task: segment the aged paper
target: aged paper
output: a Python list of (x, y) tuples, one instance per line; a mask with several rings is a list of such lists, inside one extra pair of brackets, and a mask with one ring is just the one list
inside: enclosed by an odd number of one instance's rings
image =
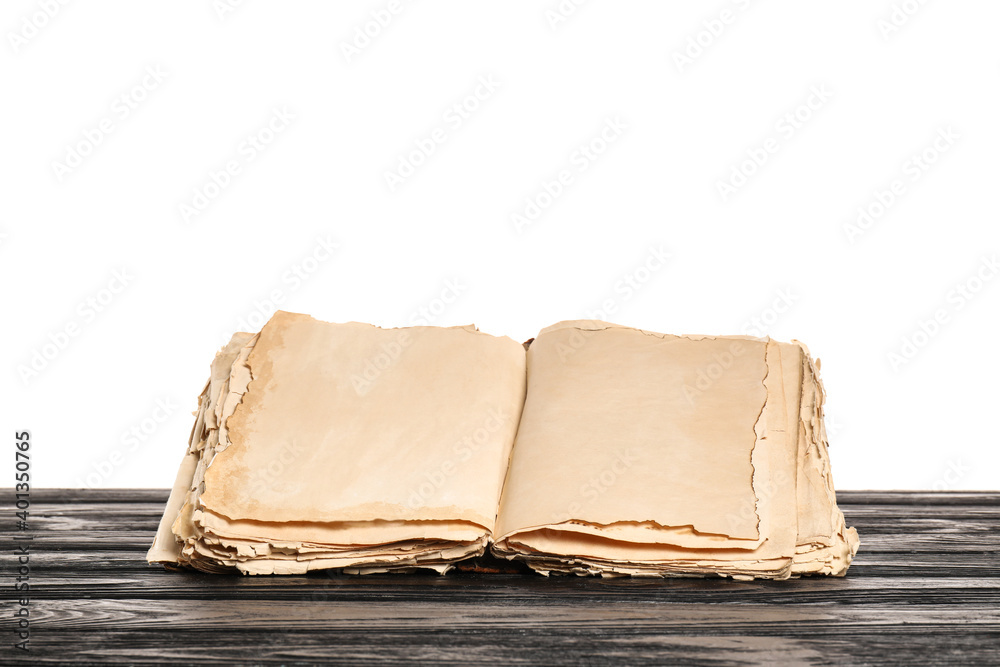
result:
[[(164, 522), (170, 524), (176, 547), (168, 542), (162, 526), (149, 560), (182, 563), (209, 570), (234, 567), (245, 572), (301, 572), (320, 567), (414, 566), (441, 567), (462, 557), (481, 554), (493, 529), (504, 474), (523, 402), (525, 381), (523, 346), (515, 341), (479, 333), (473, 327), (382, 329), (358, 323), (329, 324), (305, 316), (279, 312), (252, 338), (234, 352), (239, 339), (219, 353), (202, 402), (191, 445), (177, 484), (187, 497), (172, 520), (168, 519), (180, 501), (172, 497)], [(229, 365), (228, 378), (215, 370)]]
[(420, 567), (445, 572), (457, 561), (482, 554), (489, 545), (496, 556), (522, 561), (541, 573), (616, 576), (718, 576), (780, 579), (807, 574), (843, 575), (858, 547), (857, 533), (847, 526), (836, 504), (823, 421), (824, 394), (816, 363), (803, 345), (741, 336), (674, 336), (595, 321), (565, 321), (543, 329), (529, 345), (479, 332), (475, 327), (382, 329), (361, 323), (333, 324), (279, 311), (258, 334), (238, 333), (217, 355), (200, 399), (191, 438), (147, 560), (171, 566), (188, 566), (211, 572), (238, 570), (247, 574), (298, 573), (330, 567), (353, 573), (408, 572)]
[[(828, 484), (828, 458), (805, 444), (812, 441), (810, 422), (820, 390), (817, 378), (809, 372), (811, 360), (799, 345), (740, 337), (671, 336), (598, 322), (562, 322), (542, 331), (528, 349), (528, 396), (500, 509), (494, 554), (522, 560), (539, 572), (618, 575), (714, 574), (737, 577), (783, 578), (807, 572), (842, 574), (857, 547), (856, 535), (846, 531)], [(799, 490), (800, 477), (810, 476), (825, 492), (818, 500)], [(802, 462), (819, 474), (799, 472)], [(615, 459), (609, 454), (616, 451), (628, 454)]]

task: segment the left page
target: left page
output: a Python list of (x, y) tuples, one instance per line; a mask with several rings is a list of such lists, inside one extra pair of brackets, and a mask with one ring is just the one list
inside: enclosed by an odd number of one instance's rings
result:
[[(312, 569), (335, 568), (364, 572), (424, 567), (444, 571), (456, 560), (481, 554), (492, 535), (499, 497), (523, 403), (526, 382), (524, 348), (516, 341), (479, 332), (474, 327), (382, 329), (361, 323), (333, 324), (281, 311), (233, 354), (237, 339), (217, 356), (212, 378), (201, 399), (195, 430), (149, 559), (154, 562), (188, 565), (211, 572), (237, 569), (246, 573), (301, 573)], [(215, 368), (230, 363), (225, 379)]]

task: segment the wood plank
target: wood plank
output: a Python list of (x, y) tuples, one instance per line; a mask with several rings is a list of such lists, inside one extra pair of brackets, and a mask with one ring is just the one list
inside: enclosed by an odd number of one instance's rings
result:
[(528, 601), (540, 607), (561, 599), (583, 604), (675, 602), (680, 603), (835, 604), (868, 606), (895, 603), (918, 605), (965, 605), (996, 602), (1000, 599), (1000, 579), (953, 578), (909, 578), (895, 577), (815, 578), (778, 582), (739, 582), (717, 579), (617, 580), (519, 575), (378, 575), (359, 577), (340, 575), (297, 577), (253, 577), (166, 572), (123, 574), (113, 571), (103, 575), (44, 577), (33, 581), (33, 599), (119, 599), (245, 600), (254, 599), (366, 603), (377, 599), (406, 604), (429, 600), (451, 602), (460, 599), (507, 604)]
[[(431, 661), (446, 664), (567, 664), (621, 662), (644, 664), (1000, 664), (1000, 492), (841, 491), (837, 496), (848, 520), (861, 533), (862, 549), (846, 578), (810, 578), (781, 582), (738, 582), (716, 579), (613, 579), (474, 574), (348, 576), (321, 572), (298, 577), (252, 577), (164, 571), (143, 561), (168, 495), (163, 489), (59, 490), (33, 490), (32, 649), (29, 662), (6, 647), (0, 650), (2, 664), (63, 664), (67, 659), (106, 664), (285, 664)], [(4, 506), (9, 508), (12, 494), (2, 494)]]
[(65, 664), (68, 655), (80, 662), (103, 664), (295, 665), (314, 664), (356, 665), (373, 663), (411, 665), (415, 663), (504, 665), (675, 664), (716, 666), (725, 664), (800, 665), (856, 664), (875, 665), (978, 665), (997, 664), (1000, 632), (992, 628), (921, 625), (887, 626), (813, 627), (807, 625), (791, 634), (788, 627), (741, 630), (714, 627), (634, 628), (625, 623), (564, 627), (537, 623), (513, 630), (485, 625), (469, 630), (427, 624), (416, 630), (381, 627), (375, 635), (370, 628), (328, 631), (298, 630), (263, 632), (259, 630), (220, 630), (210, 627), (177, 631), (166, 629), (154, 630), (58, 631), (45, 633), (45, 645), (33, 651), (32, 661), (9, 664)]
[[(475, 630), (485, 622), (514, 630), (537, 621), (536, 606), (527, 600), (481, 602), (457, 597), (445, 605), (433, 600), (415, 601), (405, 606), (389, 600), (373, 600), (362, 606), (340, 604), (304, 605), (299, 601), (273, 600), (247, 600), (238, 604), (205, 602), (195, 605), (183, 600), (146, 599), (141, 606), (130, 600), (74, 600), (40, 601), (34, 610), (36, 627), (47, 632), (55, 630), (98, 630), (110, 625), (119, 629), (160, 630), (166, 624), (174, 630), (196, 630), (206, 625), (222, 629), (271, 629), (279, 625), (297, 629), (344, 631), (366, 627), (375, 628), (388, 623), (399, 629), (410, 628), (416, 632), (429, 623), (459, 629)], [(628, 600), (609, 602), (607, 606), (587, 606), (563, 599), (552, 599), (545, 606), (545, 623), (549, 626), (606, 625), (609, 621), (625, 622), (634, 627), (673, 627), (688, 630), (699, 627), (734, 628), (741, 632), (777, 631), (789, 624), (819, 626), (830, 623), (842, 632), (851, 626), (932, 625), (975, 625), (981, 630), (1000, 624), (1000, 608), (993, 605), (933, 605), (885, 604), (877, 608), (846, 605), (763, 605), (750, 617), (743, 606), (696, 603), (681, 603), (666, 599), (642, 605), (630, 604)]]

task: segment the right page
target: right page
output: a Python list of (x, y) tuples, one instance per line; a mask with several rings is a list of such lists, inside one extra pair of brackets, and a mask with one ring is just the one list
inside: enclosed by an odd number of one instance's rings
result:
[(806, 573), (843, 575), (858, 547), (857, 533), (847, 528), (835, 500), (822, 420), (823, 392), (816, 367), (803, 345), (746, 337), (671, 336), (595, 321), (565, 321), (544, 329), (527, 349), (527, 394), (498, 513), (493, 552), (500, 557), (521, 560), (539, 572), (617, 575), (720, 575), (738, 578), (783, 578)]

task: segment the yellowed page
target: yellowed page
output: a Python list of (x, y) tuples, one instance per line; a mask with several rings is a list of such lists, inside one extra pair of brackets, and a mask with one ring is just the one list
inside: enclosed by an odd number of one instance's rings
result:
[(207, 431), (214, 422), (213, 402), (218, 400), (222, 381), (228, 377), (231, 366), (243, 345), (251, 338), (252, 334), (238, 332), (232, 336), (230, 341), (219, 350), (211, 365), (210, 377), (199, 399), (199, 408), (195, 413), (196, 419), (190, 435), (187, 453), (182, 460), (154, 541), (147, 555), (149, 562), (179, 563), (181, 539), (172, 532), (172, 527), (190, 498), (200, 458), (199, 452), (203, 446)]
[[(278, 312), (262, 330), (248, 361), (253, 380), (227, 423), (229, 446), (217, 453), (206, 473), (201, 503), (213, 512), (234, 520), (324, 522), (374, 520), (455, 520), (472, 522), (492, 531), (504, 472), (524, 397), (524, 353), (520, 343), (461, 328), (416, 327), (404, 330), (385, 330), (362, 324), (329, 324), (307, 316)], [(365, 361), (399, 353), (362, 392), (352, 378), (364, 372)], [(262, 478), (254, 472), (267, 470), (283, 452), (280, 474)]]
[(844, 573), (857, 549), (857, 536), (836, 505), (822, 413), (824, 395), (817, 368), (804, 346), (746, 337), (672, 336), (601, 322), (568, 320), (544, 329), (529, 347), (478, 332), (474, 327), (382, 329), (358, 323), (334, 324), (280, 311), (259, 334), (237, 334), (214, 360), (184, 458), (148, 560), (218, 572), (236, 569), (249, 574), (300, 573), (328, 567), (361, 573), (429, 568), (445, 573), (455, 560), (480, 554), (495, 534), (497, 555), (522, 559), (538, 572), (646, 576), (717, 574), (744, 579)]
[[(756, 437), (754, 426), (765, 404), (766, 342), (753, 340), (711, 339), (694, 340), (614, 326), (593, 330), (599, 324), (585, 323), (589, 330), (574, 326), (552, 327), (540, 333), (528, 349), (528, 392), (500, 510), (498, 535), (573, 519), (602, 526), (619, 522), (650, 522), (663, 527), (691, 527), (696, 533), (750, 540), (759, 539), (752, 481), (751, 455)], [(722, 364), (729, 367), (706, 383), (698, 379)], [(748, 506), (749, 511), (732, 517), (731, 508)]]
[[(784, 379), (780, 371), (780, 350), (778, 342), (766, 342), (767, 371), (763, 380), (767, 393), (767, 401), (760, 416), (751, 423), (755, 436), (752, 454), (754, 494), (737, 505), (718, 509), (720, 516), (731, 522), (740, 517), (753, 516), (755, 506), (760, 518), (761, 540), (733, 548), (739, 542), (722, 540), (678, 541), (671, 535), (640, 541), (620, 526), (580, 525), (577, 521), (535, 529), (502, 534), (497, 546), (503, 556), (520, 551), (531, 566), (544, 572), (667, 574), (717, 573), (743, 578), (757, 576), (784, 578), (790, 575), (796, 544), (796, 516), (795, 475), (798, 442), (794, 429), (789, 428), (789, 416), (785, 400)], [(687, 503), (696, 502), (714, 489), (714, 484), (707, 482), (705, 488), (693, 492)], [(648, 489), (631, 487), (637, 507), (641, 507)], [(723, 410), (715, 415), (718, 420), (730, 419), (731, 415)], [(734, 368), (744, 361), (736, 359), (729, 367)], [(628, 375), (632, 365), (621, 371)], [(798, 394), (797, 382), (791, 389)], [(534, 366), (529, 364), (529, 376)]]

